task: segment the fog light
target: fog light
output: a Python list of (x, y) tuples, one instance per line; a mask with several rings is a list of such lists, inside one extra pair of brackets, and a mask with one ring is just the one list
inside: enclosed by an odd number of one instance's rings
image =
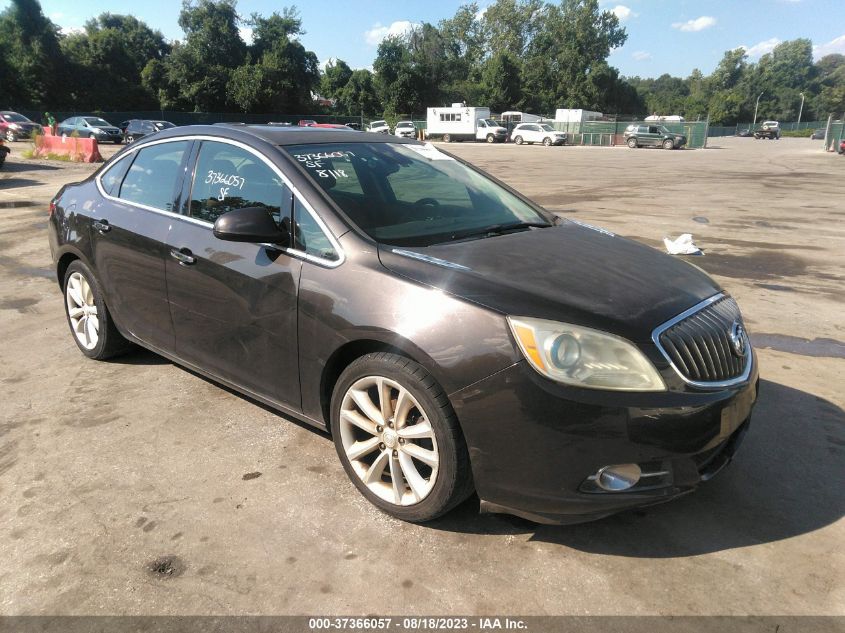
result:
[(641, 476), (641, 468), (636, 464), (622, 464), (606, 466), (600, 469), (595, 476), (595, 480), (598, 486), (604, 490), (611, 492), (618, 492), (626, 490), (637, 484)]

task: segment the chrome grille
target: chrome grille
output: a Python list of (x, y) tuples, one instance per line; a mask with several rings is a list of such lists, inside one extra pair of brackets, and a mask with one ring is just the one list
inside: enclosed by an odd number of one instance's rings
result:
[(740, 382), (747, 377), (752, 355), (747, 334), (742, 332), (740, 336), (744, 344), (744, 355), (739, 355), (734, 351), (731, 334), (735, 324), (742, 325), (742, 316), (736, 303), (731, 297), (717, 295), (672, 320), (656, 330), (653, 337), (655, 342), (682, 378), (688, 383), (706, 386), (719, 386)]

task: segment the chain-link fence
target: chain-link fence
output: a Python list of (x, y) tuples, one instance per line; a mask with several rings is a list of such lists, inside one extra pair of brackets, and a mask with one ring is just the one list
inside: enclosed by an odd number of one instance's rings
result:
[[(350, 116), (315, 114), (284, 114), (270, 113), (260, 114), (183, 112), (175, 111), (127, 111), (97, 112), (53, 111), (52, 114), (57, 122), (76, 116), (98, 116), (115, 125), (119, 125), (124, 122), (133, 119), (156, 120), (164, 120), (180, 126), (189, 125), (223, 123), (227, 122), (236, 123), (259, 124), (272, 122), (297, 124), (300, 120), (312, 120), (319, 123), (334, 123), (341, 124), (354, 123), (363, 128), (364, 119), (360, 116)], [(46, 124), (45, 112), (29, 111), (20, 112), (34, 121)]]
[[(738, 123), (733, 126), (710, 126), (708, 133), (708, 137), (715, 137), (734, 136), (745, 130), (752, 132), (761, 126), (763, 121), (759, 119), (756, 125), (750, 122), (746, 123)], [(780, 122), (781, 131), (813, 130), (826, 128), (827, 121), (816, 120), (814, 121), (790, 122)], [(811, 135), (808, 132), (807, 136)]]

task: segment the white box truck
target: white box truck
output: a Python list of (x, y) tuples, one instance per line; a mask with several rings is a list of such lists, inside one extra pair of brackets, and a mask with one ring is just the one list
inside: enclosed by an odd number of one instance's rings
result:
[(555, 118), (555, 122), (568, 123), (583, 123), (589, 121), (602, 120), (603, 114), (599, 112), (591, 111), (580, 109), (556, 109)]
[(516, 124), (525, 122), (528, 123), (540, 122), (544, 121), (544, 117), (528, 113), (516, 111), (507, 111), (502, 113), (501, 120), (507, 123), (512, 123)]
[(508, 133), (506, 129), (491, 119), (489, 108), (475, 107), (470, 107), (460, 103), (454, 103), (450, 106), (427, 108), (427, 118), (426, 137), (431, 138), (441, 138), (446, 142), (469, 140), (485, 141), (489, 143), (506, 141)]

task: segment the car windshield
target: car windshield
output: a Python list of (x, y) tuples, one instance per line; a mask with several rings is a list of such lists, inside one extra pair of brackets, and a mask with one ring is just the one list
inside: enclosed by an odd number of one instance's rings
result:
[(413, 123), (409, 121), (404, 121), (406, 122), (399, 122), (397, 125), (397, 127), (404, 127), (402, 128), (409, 127), (413, 127)]
[(420, 246), (497, 234), (507, 230), (519, 230), (534, 225), (548, 226), (550, 222), (539, 210), (483, 175), (430, 145), (387, 143), (331, 143), (288, 146), (284, 148), (357, 226), (378, 242), (393, 245)]
[(766, 126), (772, 127), (774, 126), (778, 126), (778, 122), (776, 121), (767, 121), (763, 123)]
[(545, 131), (555, 131), (553, 127), (551, 125), (547, 124), (540, 124), (540, 128)]
[(373, 121), (371, 124), (372, 127), (377, 127), (386, 125), (386, 121), (381, 120), (379, 121)]
[(490, 127), (499, 127), (498, 123), (491, 119), (481, 119), (482, 122), (483, 120), (485, 124)]
[(156, 128), (160, 130), (162, 129), (166, 129), (175, 127), (175, 125), (169, 122), (165, 121), (154, 121), (153, 124)]
[(0, 115), (5, 121), (10, 122), (32, 122), (28, 118), (20, 114), (16, 113), (9, 113)]
[(108, 122), (101, 118), (95, 117), (85, 117), (84, 119), (89, 125), (99, 127), (112, 127)]

